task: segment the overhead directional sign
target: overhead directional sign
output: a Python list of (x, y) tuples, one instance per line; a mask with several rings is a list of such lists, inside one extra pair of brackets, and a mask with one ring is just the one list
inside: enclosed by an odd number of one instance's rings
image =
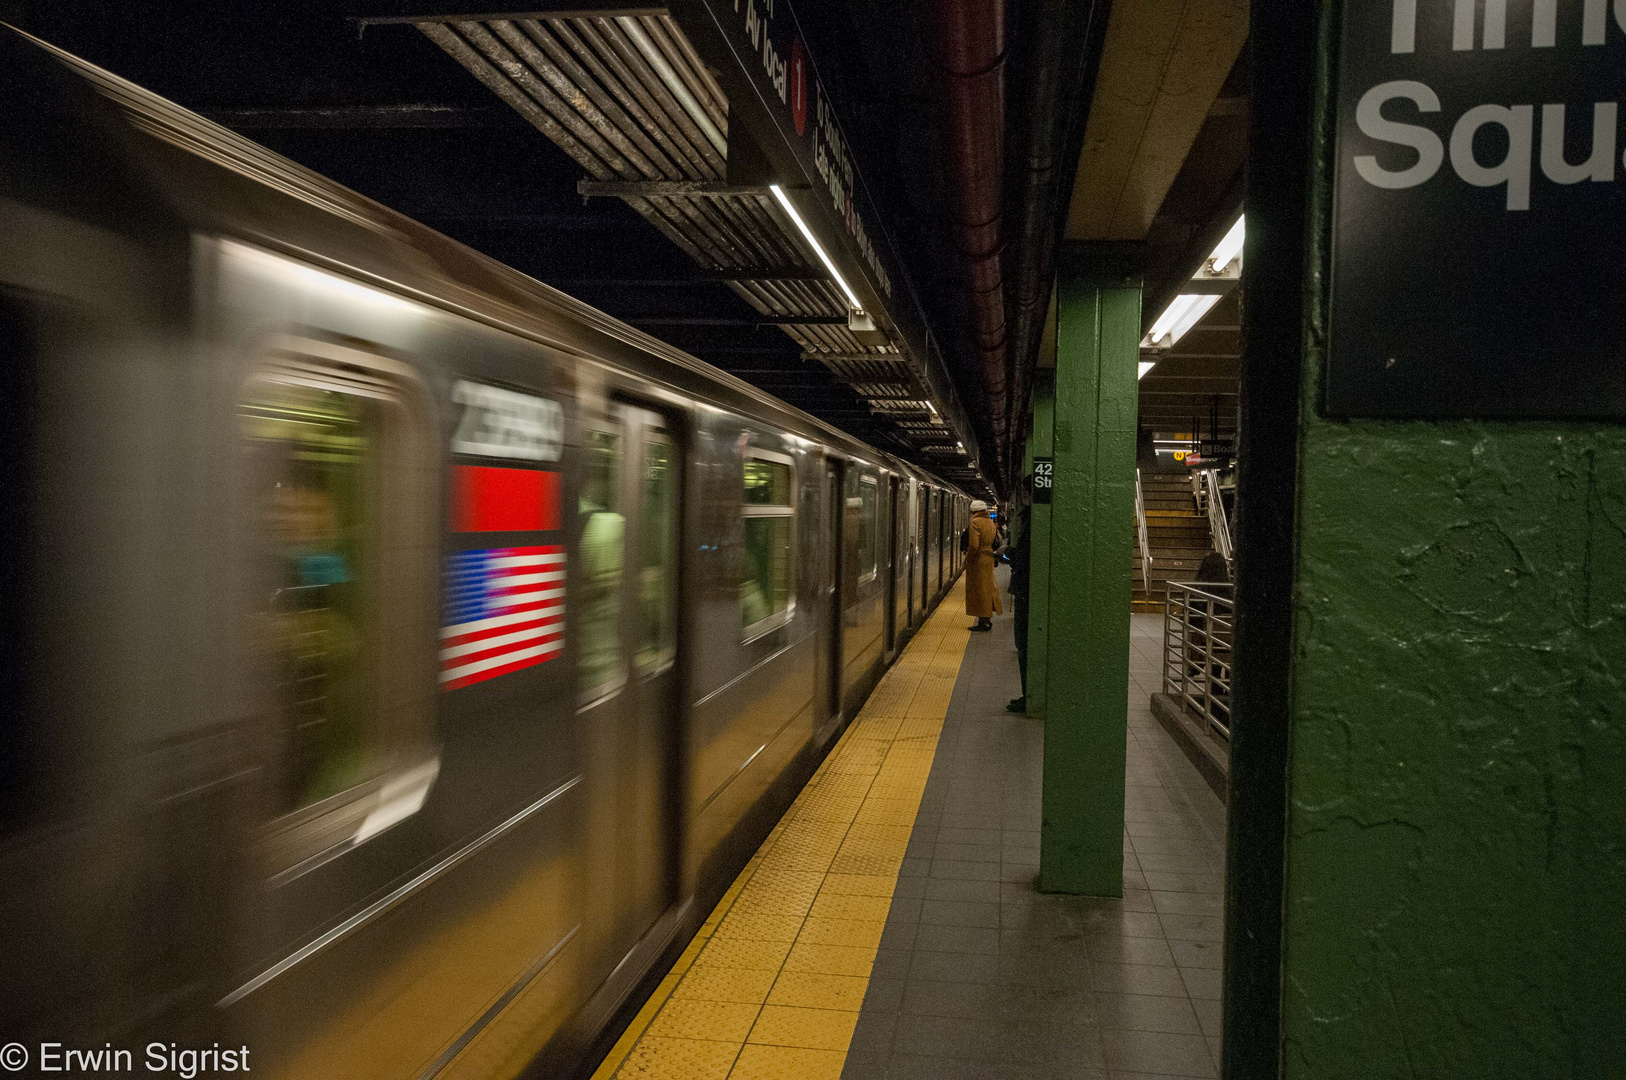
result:
[(1619, 126), (1626, 95), (1626, 3), (1603, 0), (1346, 0), (1342, 15), (1337, 91), (1330, 315), (1323, 408), (1339, 416), (1626, 417), (1626, 172)]
[(730, 100), (730, 126), (743, 121), (758, 137), (776, 179), (797, 182), (784, 193), (810, 226), (863, 308), (917, 366), (922, 379), (944, 409), (958, 439), (974, 450), (975, 440), (940, 352), (932, 345), (923, 314), (884, 231), (833, 101), (820, 78), (790, 0), (672, 0), (670, 11), (717, 74)]
[(878, 221), (833, 105), (813, 65), (789, 0), (700, 0), (730, 45), (804, 174), (815, 181), (811, 197), (818, 203), (824, 217), (839, 224), (837, 234), (853, 265), (860, 268), (863, 284), (878, 304), (866, 300), (866, 307), (891, 308), (896, 270), (892, 252), (873, 231)]

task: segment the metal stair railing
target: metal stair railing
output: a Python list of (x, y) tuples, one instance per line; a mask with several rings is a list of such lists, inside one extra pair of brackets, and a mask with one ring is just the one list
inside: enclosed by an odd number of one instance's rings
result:
[(1229, 740), (1231, 731), (1232, 650), (1234, 638), (1234, 585), (1227, 583), (1190, 583), (1166, 582), (1163, 693), (1179, 700), (1184, 708), (1201, 720), (1205, 729)]
[(1232, 539), (1228, 519), (1219, 485), (1216, 470), (1203, 470), (1206, 493), (1207, 512), (1214, 547), (1225, 559), (1228, 571), (1231, 569), (1234, 557)]
[(1149, 601), (1153, 598), (1150, 586), (1150, 573), (1153, 563), (1149, 543), (1141, 478), (1141, 470), (1137, 467), (1136, 472), (1135, 501), (1135, 512), (1139, 546), (1142, 562), (1141, 570), (1143, 582), (1143, 588)]

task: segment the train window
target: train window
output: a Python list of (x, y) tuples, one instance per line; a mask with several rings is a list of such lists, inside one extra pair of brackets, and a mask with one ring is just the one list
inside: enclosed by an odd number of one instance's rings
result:
[(266, 610), (284, 738), (291, 744), (285, 760), (280, 794), (286, 811), (319, 801), (355, 786), (376, 773), (379, 750), (370, 670), (376, 653), (378, 563), (381, 531), (376, 496), (383, 421), (379, 402), (336, 390), (259, 379), (241, 406), (242, 431), (257, 482), (260, 523), (276, 564), (276, 583)]
[(407, 366), (349, 349), (334, 349), (345, 356), (332, 365), (308, 356), (276, 356), (247, 382), (236, 409), (249, 495), (253, 638), (271, 696), (269, 744), (273, 747), (271, 853), (285, 867), (346, 839), (382, 832), (380, 798), (386, 771), (422, 766), (426, 790), (434, 775), (429, 735), (433, 658), (423, 644), (432, 638), (432, 592), (435, 542), (431, 428), (422, 392)]
[(793, 471), (790, 458), (753, 449), (744, 463), (744, 492), (743, 505), (744, 560), (740, 591), (741, 621), (747, 638), (770, 631), (787, 622), (793, 610), (792, 565), (794, 511), (793, 496)]
[(640, 514), (641, 552), (639, 668), (647, 670), (671, 662), (675, 651), (675, 607), (671, 595), (675, 580), (675, 544), (677, 475), (673, 444), (665, 434), (653, 431), (646, 436)]
[(618, 433), (589, 429), (584, 436), (584, 479), (579, 504), (581, 519), (581, 554), (585, 593), (581, 602), (581, 632), (578, 667), (581, 692), (585, 699), (600, 698), (625, 682), (619, 630), (625, 522), (617, 501), (617, 482), (622, 456), (622, 439)]
[(858, 493), (860, 502), (858, 524), (857, 551), (857, 564), (860, 582), (866, 582), (874, 579), (877, 573), (876, 537), (877, 531), (877, 480), (873, 477), (865, 475), (859, 477)]

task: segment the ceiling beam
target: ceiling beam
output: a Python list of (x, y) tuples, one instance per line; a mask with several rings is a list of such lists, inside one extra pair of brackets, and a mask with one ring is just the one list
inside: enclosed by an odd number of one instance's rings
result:
[(712, 198), (739, 196), (766, 196), (771, 194), (770, 186), (763, 184), (733, 184), (715, 181), (601, 181), (582, 179), (577, 184), (578, 193), (585, 199), (598, 197), (633, 198), (684, 196), (689, 197)]
[(604, 286), (680, 288), (710, 285), (719, 283), (777, 281), (791, 282), (828, 281), (828, 274), (808, 271), (757, 270), (698, 271), (695, 276), (662, 278), (620, 277), (565, 278), (549, 281), (557, 287), (574, 286)]
[(510, 21), (540, 19), (570, 19), (574, 18), (660, 16), (669, 14), (666, 6), (650, 6), (646, 3), (618, 3), (613, 0), (607, 0), (585, 7), (578, 0), (550, 3), (543, 0), (528, 10), (511, 12), (482, 12), (459, 14), (386, 15), (353, 17), (360, 37), (369, 26), (480, 21)]
[(515, 116), (512, 110), (490, 106), (461, 106), (421, 103), (329, 106), (214, 108), (199, 110), (204, 117), (234, 130), (325, 130), (458, 129), (514, 126)]
[(848, 317), (797, 316), (789, 317), (763, 317), (754, 319), (653, 315), (621, 315), (622, 320), (631, 323), (645, 325), (675, 326), (752, 327), (810, 325), (827, 325), (848, 326)]
[(1110, 12), (1105, 43), (1065, 227), (1068, 239), (1144, 239), (1218, 96), (1247, 36), (1249, 8), (1245, 0), (1184, 0), (1178, 3), (1113, 4)]
[(756, 282), (760, 281), (807, 282), (826, 282), (830, 280), (828, 273), (822, 271), (804, 270), (732, 268), (726, 270), (701, 272), (701, 280), (712, 282)]

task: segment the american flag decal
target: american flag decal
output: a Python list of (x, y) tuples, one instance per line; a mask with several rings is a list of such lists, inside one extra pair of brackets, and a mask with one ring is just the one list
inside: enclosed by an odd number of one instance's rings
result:
[(446, 624), (441, 628), (440, 679), (443, 690), (452, 690), (541, 663), (563, 650), (566, 554), (562, 545), (462, 551), (449, 555), (446, 570)]

